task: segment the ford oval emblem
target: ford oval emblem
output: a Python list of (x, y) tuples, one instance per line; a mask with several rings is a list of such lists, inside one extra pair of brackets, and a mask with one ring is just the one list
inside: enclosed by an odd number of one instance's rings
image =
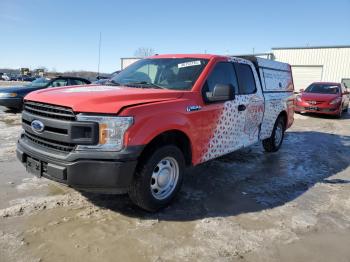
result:
[(45, 126), (41, 121), (37, 120), (33, 120), (31, 123), (31, 127), (34, 132), (40, 133), (44, 131)]

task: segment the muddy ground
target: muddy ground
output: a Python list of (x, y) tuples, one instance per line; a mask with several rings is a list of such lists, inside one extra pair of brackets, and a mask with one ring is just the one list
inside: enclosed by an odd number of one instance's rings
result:
[(44, 179), (37, 179), (26, 173), (14, 156), (16, 140), (20, 132), (20, 114), (5, 113), (0, 110), (0, 261), (211, 261), (350, 261), (350, 113), (339, 119), (327, 117), (296, 115), (295, 125), (288, 131), (282, 148), (279, 152), (271, 154), (264, 153), (260, 145), (231, 154), (188, 171), (183, 188), (174, 204), (157, 214), (148, 214), (139, 210), (132, 205), (126, 196), (101, 195), (82, 193)]

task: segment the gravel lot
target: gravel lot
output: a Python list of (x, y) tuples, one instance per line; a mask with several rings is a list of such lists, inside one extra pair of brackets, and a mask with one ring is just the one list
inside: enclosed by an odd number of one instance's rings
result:
[(14, 155), (16, 140), (20, 132), (20, 115), (0, 110), (0, 261), (244, 261), (350, 261), (350, 114), (345, 114), (341, 120), (327, 117), (296, 115), (296, 122), (288, 132), (282, 148), (279, 152), (271, 154), (264, 153), (260, 145), (242, 150), (192, 169), (188, 170), (183, 189), (174, 204), (158, 214), (148, 214), (135, 208), (125, 196), (101, 195), (82, 193), (44, 179), (37, 179), (26, 173), (21, 164), (17, 162)]

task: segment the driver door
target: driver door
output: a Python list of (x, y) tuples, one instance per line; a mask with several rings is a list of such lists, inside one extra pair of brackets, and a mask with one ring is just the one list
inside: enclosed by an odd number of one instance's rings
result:
[(216, 84), (232, 85), (236, 97), (232, 100), (212, 103), (206, 102), (202, 109), (202, 134), (204, 146), (201, 163), (234, 151), (244, 146), (244, 128), (246, 111), (239, 107), (243, 102), (244, 98), (238, 94), (238, 81), (233, 63), (229, 62), (220, 62), (217, 63), (207, 79), (202, 91), (203, 91), (203, 96), (206, 97), (205, 92), (212, 92)]

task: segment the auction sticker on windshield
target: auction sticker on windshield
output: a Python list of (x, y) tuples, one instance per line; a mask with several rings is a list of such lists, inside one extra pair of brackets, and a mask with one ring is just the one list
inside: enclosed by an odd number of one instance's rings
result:
[(197, 60), (198, 61), (194, 61), (182, 63), (178, 64), (178, 68), (181, 68), (193, 66), (201, 65), (201, 61)]

